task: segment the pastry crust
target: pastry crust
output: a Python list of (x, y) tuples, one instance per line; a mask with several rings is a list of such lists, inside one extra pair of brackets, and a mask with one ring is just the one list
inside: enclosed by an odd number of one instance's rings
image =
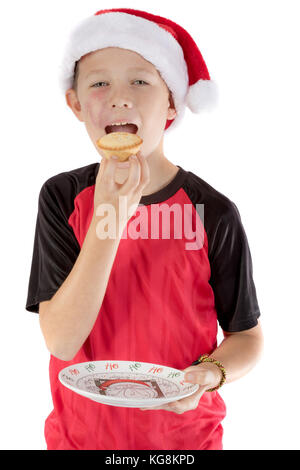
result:
[(107, 134), (102, 137), (96, 142), (99, 149), (101, 149), (104, 155), (108, 160), (112, 156), (117, 156), (120, 161), (127, 161), (130, 155), (136, 155), (140, 149), (143, 142), (143, 140), (136, 134), (129, 133), (125, 132), (112, 132), (114, 133)]

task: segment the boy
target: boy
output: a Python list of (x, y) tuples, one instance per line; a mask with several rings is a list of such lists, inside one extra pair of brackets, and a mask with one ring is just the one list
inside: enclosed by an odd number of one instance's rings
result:
[[(62, 83), (68, 105), (85, 127), (98, 152), (96, 141), (108, 131), (137, 132), (143, 140), (142, 150), (125, 164), (110, 159), (57, 175), (47, 180), (41, 189), (26, 310), (39, 313), (41, 329), (50, 353), (50, 379), (54, 408), (44, 424), (47, 449), (182, 449), (222, 449), (222, 420), (225, 415), (225, 404), (216, 390), (224, 383), (238, 379), (256, 364), (262, 350), (262, 334), (258, 318), (260, 314), (252, 273), (252, 262), (247, 240), (236, 205), (197, 176), (170, 162), (163, 154), (163, 132), (173, 128), (183, 116), (185, 104), (196, 113), (214, 101), (214, 86), (198, 48), (186, 31), (175, 23), (158, 16), (132, 9), (101, 10), (83, 22), (73, 33), (65, 56)], [(160, 407), (145, 409), (125, 408), (102, 405), (75, 394), (58, 383), (58, 373), (62, 368), (75, 363), (108, 359), (142, 361), (165, 365), (184, 370), (186, 381), (199, 384), (199, 390), (189, 397)], [(148, 236), (148, 221), (155, 230), (154, 209), (190, 208), (192, 223), (180, 238), (173, 232), (183, 226), (175, 216), (169, 218), (170, 236)], [(117, 229), (112, 237), (103, 237), (103, 203), (112, 207), (114, 216), (108, 223)], [(186, 241), (196, 224), (196, 235), (204, 227), (201, 245)], [(224, 331), (225, 340), (217, 347), (217, 322)], [(136, 221), (140, 222), (140, 237), (128, 236), (126, 230), (133, 235)], [(123, 211), (119, 205), (121, 196), (131, 210)], [(205, 353), (213, 363), (203, 358), (196, 360)], [(143, 211), (143, 220), (137, 217)], [(191, 379), (186, 372), (193, 372)]]

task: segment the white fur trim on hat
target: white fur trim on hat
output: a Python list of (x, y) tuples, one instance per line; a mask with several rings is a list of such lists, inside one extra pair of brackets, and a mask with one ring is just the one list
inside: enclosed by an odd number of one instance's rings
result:
[(155, 66), (172, 93), (177, 113), (174, 123), (170, 127), (174, 126), (183, 108), (189, 87), (188, 72), (182, 49), (174, 37), (168, 32), (153, 22), (131, 14), (116, 12), (111, 12), (100, 15), (89, 17), (80, 23), (71, 33), (61, 65), (60, 84), (63, 92), (72, 87), (75, 62), (87, 53), (108, 47), (118, 47), (135, 51)]

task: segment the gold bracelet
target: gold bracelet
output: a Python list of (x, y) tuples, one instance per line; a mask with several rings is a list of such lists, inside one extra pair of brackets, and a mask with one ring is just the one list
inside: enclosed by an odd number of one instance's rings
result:
[(197, 361), (193, 362), (192, 366), (193, 365), (196, 365), (205, 362), (210, 362), (215, 364), (218, 366), (222, 373), (222, 377), (220, 381), (219, 385), (213, 388), (206, 390), (208, 392), (212, 392), (217, 390), (225, 383), (226, 379), (226, 371), (222, 364), (218, 361), (210, 357), (206, 354), (204, 355), (202, 355)]

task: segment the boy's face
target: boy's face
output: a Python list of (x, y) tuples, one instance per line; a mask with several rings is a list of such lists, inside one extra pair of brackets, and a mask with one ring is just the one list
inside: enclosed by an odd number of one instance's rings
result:
[[(162, 145), (165, 125), (167, 119), (173, 119), (176, 115), (173, 100), (169, 98), (169, 91), (166, 84), (155, 67), (136, 52), (115, 47), (110, 47), (89, 53), (80, 59), (76, 90), (72, 89), (67, 90), (66, 95), (67, 103), (79, 120), (84, 123), (88, 133), (99, 154), (101, 150), (96, 146), (96, 141), (105, 134), (105, 125), (114, 122), (134, 122), (139, 124), (137, 133), (144, 141), (141, 148), (141, 153), (146, 157), (150, 154), (162, 152)], [(101, 71), (93, 72), (98, 69), (106, 69)], [(133, 70), (135, 68), (144, 70)]]

